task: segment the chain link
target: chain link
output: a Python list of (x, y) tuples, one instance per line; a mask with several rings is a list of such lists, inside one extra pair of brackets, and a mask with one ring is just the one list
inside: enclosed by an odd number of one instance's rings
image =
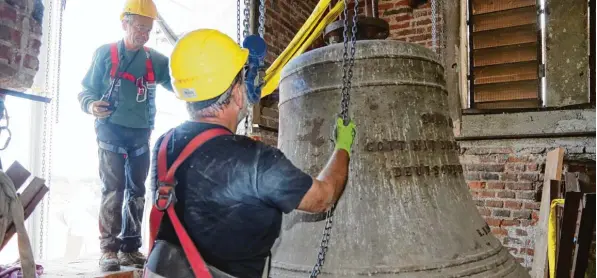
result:
[(55, 123), (59, 123), (59, 119), (60, 111), (59, 107), (60, 103), (60, 86), (61, 64), (62, 35), (63, 31), (62, 25), (63, 19), (63, 14), (66, 0), (60, 0), (59, 17), (58, 29), (57, 54), (56, 61), (57, 65), (56, 72), (56, 89), (55, 93), (56, 97), (55, 103), (56, 107), (56, 113), (55, 115), (56, 119)]
[[(43, 178), (47, 180), (46, 171), (46, 154), (48, 145), (47, 142), (47, 134), (49, 121), (48, 120), (48, 110), (50, 109), (48, 103), (44, 107), (42, 140), (42, 157), (41, 174)], [(44, 235), (45, 213), (46, 207), (50, 204), (48, 204), (47, 198), (43, 198), (40, 208), (39, 247), (39, 258), (43, 260)], [(45, 80), (44, 88), (46, 97), (50, 97), (51, 93), (50, 86), (51, 56), (48, 50), (46, 57)], [(48, 49), (51, 49), (52, 39), (52, 22), (53, 0), (49, 0), (48, 11), (48, 22), (47, 41)]]
[(258, 32), (261, 37), (264, 38), (265, 28), (265, 0), (260, 0), (259, 13), (259, 25)]
[(240, 0), (237, 0), (237, 16), (236, 21), (237, 39), (237, 43), (242, 46), (241, 38), (240, 23), (241, 14), (240, 3), (241, 3)]
[[(350, 58), (348, 57), (349, 53), (348, 46), (348, 0), (344, 0), (345, 4), (343, 15), (343, 24), (344, 28), (343, 33), (344, 41), (343, 62), (342, 66), (343, 70), (341, 100), (341, 111), (340, 115), (347, 126), (349, 119), (348, 110), (350, 102), (351, 79), (353, 74), (352, 69), (354, 62), (354, 58), (356, 50), (356, 43), (358, 15), (358, 8), (359, 0), (354, 0), (354, 2), (350, 43), (351, 44), (350, 53)], [(333, 224), (333, 218), (336, 206), (336, 203), (326, 212), (326, 219), (316, 263), (313, 268), (309, 278), (316, 278), (320, 274), (324, 264), (331, 236), (331, 231)]]

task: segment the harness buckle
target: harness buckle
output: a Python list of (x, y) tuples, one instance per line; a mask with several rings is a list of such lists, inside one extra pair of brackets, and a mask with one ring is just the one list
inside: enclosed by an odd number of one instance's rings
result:
[(136, 84), (138, 88), (138, 92), (136, 96), (136, 101), (139, 102), (145, 102), (147, 98), (147, 88), (145, 85), (145, 83), (143, 77), (141, 77), (136, 80)]
[(154, 201), (154, 205), (158, 211), (164, 211), (168, 209), (172, 204), (176, 202), (176, 198), (175, 194), (174, 189), (175, 184), (168, 184), (163, 182), (159, 182), (159, 186), (156, 192), (156, 195)]

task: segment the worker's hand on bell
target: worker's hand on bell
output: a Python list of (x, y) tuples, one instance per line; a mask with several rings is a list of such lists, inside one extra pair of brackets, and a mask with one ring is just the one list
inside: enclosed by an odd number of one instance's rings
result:
[(356, 133), (356, 126), (351, 119), (348, 125), (344, 125), (344, 120), (340, 117), (338, 117), (336, 122), (335, 133), (335, 150), (341, 149), (346, 150), (350, 156), (353, 141)]
[(108, 108), (110, 105), (110, 103), (103, 101), (99, 100), (101, 101), (94, 101), (89, 104), (89, 109), (88, 109), (91, 113), (93, 115), (98, 118), (104, 118), (109, 116), (112, 112), (113, 111)]

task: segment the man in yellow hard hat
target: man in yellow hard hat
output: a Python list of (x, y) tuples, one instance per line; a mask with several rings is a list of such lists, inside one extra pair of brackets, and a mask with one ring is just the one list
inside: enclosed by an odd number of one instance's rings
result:
[(168, 58), (154, 50), (144, 46), (147, 41), (157, 15), (156, 5), (150, 0), (127, 0), (120, 18), (126, 35), (120, 41), (100, 46), (95, 52), (92, 63), (82, 82), (83, 91), (77, 96), (83, 111), (96, 117), (95, 128), (97, 137), (99, 162), (99, 173), (102, 183), (102, 196), (99, 216), (100, 246), (102, 253), (99, 265), (103, 271), (118, 270), (122, 264), (142, 267), (146, 257), (138, 251), (141, 245), (141, 228), (145, 196), (145, 182), (150, 166), (149, 138), (154, 125), (156, 109), (155, 99), (156, 85), (160, 84), (168, 90), (172, 91), (168, 67)]
[[(354, 123), (345, 126), (339, 118), (336, 127), (335, 150), (326, 166), (317, 177), (312, 177), (294, 166), (280, 150), (250, 138), (232, 133), (247, 114), (252, 82), (246, 78), (249, 50), (238, 46), (230, 37), (216, 30), (200, 29), (191, 32), (179, 39), (170, 57), (170, 70), (176, 96), (186, 102), (190, 119), (159, 138), (154, 148), (157, 167), (152, 170), (152, 191), (155, 195), (155, 203), (150, 219), (150, 239), (155, 239), (145, 269), (147, 277), (266, 277), (269, 267), (268, 260), (272, 246), (279, 235), (283, 213), (288, 213), (296, 209), (309, 212), (323, 212), (329, 209), (341, 195), (347, 180), (349, 156), (354, 136)], [(157, 216), (167, 212), (168, 217), (154, 219), (154, 211)], [(201, 275), (206, 271), (211, 272), (210, 276)]]

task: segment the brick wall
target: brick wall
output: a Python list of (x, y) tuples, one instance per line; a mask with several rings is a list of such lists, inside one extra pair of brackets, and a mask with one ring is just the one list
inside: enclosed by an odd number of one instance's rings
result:
[(34, 77), (39, 68), (39, 63), (38, 56), (40, 52), (42, 32), (42, 21), (44, 8), (41, 0), (34, 1), (20, 0), (0, 0), (0, 87), (21, 90), (28, 88), (32, 85)]
[(274, 0), (266, 2), (265, 23), (265, 32), (264, 36), (268, 46), (268, 52), (266, 58), (266, 63), (271, 64), (276, 58), (286, 47), (310, 15), (319, 1), (315, 0)]
[[(524, 267), (532, 267), (535, 227), (538, 217), (546, 156), (547, 152), (557, 147), (565, 147), (565, 170), (577, 171), (578, 166), (570, 167), (578, 162), (572, 161), (585, 161), (590, 164), (594, 164), (595, 154), (595, 149), (587, 146), (594, 145), (594, 140), (587, 138), (531, 139), (472, 141), (460, 142), (462, 152), (460, 160), (465, 170), (465, 178), (481, 215), (485, 218), (493, 233)], [(587, 174), (595, 176), (594, 169)]]
[[(380, 17), (388, 22), (390, 26), (390, 38), (393, 39), (416, 43), (430, 47), (432, 46), (432, 13), (431, 6), (429, 2), (418, 6), (413, 9), (408, 4), (409, 0), (388, 0), (379, 2), (379, 13)], [(437, 17), (438, 25), (438, 35), (441, 30), (441, 14), (438, 9)]]

